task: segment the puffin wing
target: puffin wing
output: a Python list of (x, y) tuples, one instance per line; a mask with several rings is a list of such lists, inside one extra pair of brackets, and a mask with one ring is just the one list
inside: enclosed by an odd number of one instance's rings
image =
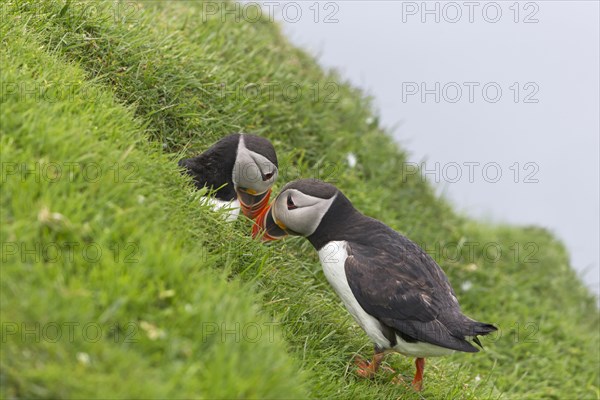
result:
[(355, 243), (347, 243), (348, 256), (345, 262), (345, 271), (348, 283), (358, 302), (365, 311), (396, 332), (405, 340), (415, 342), (425, 342), (459, 351), (474, 352), (479, 351), (466, 340), (462, 330), (473, 321), (462, 314), (453, 291), (446, 276), (433, 259), (412, 241), (396, 233), (392, 243), (385, 247), (391, 249), (394, 254), (379, 247), (372, 247)]

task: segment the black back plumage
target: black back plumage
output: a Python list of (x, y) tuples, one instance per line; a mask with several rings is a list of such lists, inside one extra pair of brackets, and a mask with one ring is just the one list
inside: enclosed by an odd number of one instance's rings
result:
[(179, 166), (186, 167), (185, 172), (192, 177), (195, 185), (199, 189), (206, 187), (215, 191), (215, 197), (220, 200), (229, 201), (234, 200), (236, 196), (232, 179), (232, 173), (236, 158), (240, 134), (233, 134), (225, 137), (218, 141), (203, 153), (193, 158), (183, 159), (179, 161)]
[(425, 342), (460, 351), (471, 352), (479, 351), (464, 338), (475, 337), (475, 342), (479, 344), (476, 335), (483, 335), (497, 330), (493, 325), (475, 321), (462, 314), (454, 292), (444, 272), (430, 256), (416, 244), (381, 222), (361, 214), (339, 190), (336, 198), (315, 232), (308, 238), (317, 250), (331, 241), (346, 241), (348, 254), (345, 264), (345, 270), (348, 283), (358, 302), (365, 311), (380, 321), (385, 331), (393, 330), (407, 342)]

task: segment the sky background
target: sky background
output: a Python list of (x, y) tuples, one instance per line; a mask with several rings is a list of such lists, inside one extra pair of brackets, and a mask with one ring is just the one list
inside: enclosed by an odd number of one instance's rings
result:
[(337, 69), (342, 76), (374, 97), (381, 123), (410, 154), (410, 162), (426, 162), (427, 178), (462, 211), (469, 215), (493, 221), (545, 226), (565, 241), (572, 256), (572, 263), (588, 286), (599, 294), (599, 131), (599, 2), (592, 1), (495, 2), (473, 2), (471, 9), (462, 2), (427, 2), (425, 11), (422, 2), (380, 1), (291, 2), (272, 2), (270, 11), (293, 42), (314, 54), (324, 67)]

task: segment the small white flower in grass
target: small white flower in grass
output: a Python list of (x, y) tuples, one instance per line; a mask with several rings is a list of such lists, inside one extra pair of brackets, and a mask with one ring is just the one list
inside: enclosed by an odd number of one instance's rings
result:
[(144, 203), (146, 198), (145, 197), (144, 195), (138, 195), (137, 198), (137, 200), (139, 204), (143, 204)]
[(481, 379), (480, 375), (478, 375), (475, 377), (475, 381), (477, 382), (481, 381)]
[(472, 287), (473, 285), (471, 281), (464, 281), (461, 285), (462, 292), (463, 291), (469, 291)]
[(374, 122), (374, 118), (370, 116), (365, 119), (366, 124), (370, 125)]
[(167, 289), (169, 290), (164, 290), (159, 293), (159, 298), (162, 299), (169, 298), (175, 296), (175, 290), (171, 289)]
[(65, 221), (66, 219), (63, 215), (57, 212), (50, 212), (50, 210), (45, 206), (43, 206), (38, 213), (38, 221), (45, 224), (52, 223), (59, 223)]
[(357, 163), (357, 159), (355, 154), (350, 152), (350, 153), (347, 154), (346, 159), (348, 164), (350, 168), (354, 168), (355, 167)]
[(89, 365), (90, 363), (90, 355), (84, 352), (78, 352), (77, 354), (76, 352), (76, 357), (77, 361), (83, 365)]
[(471, 271), (472, 272), (477, 270), (478, 268), (478, 266), (476, 264), (472, 263), (468, 265), (467, 264), (466, 269), (467, 271)]
[(150, 340), (156, 340), (160, 338), (164, 338), (167, 334), (161, 329), (160, 329), (154, 325), (146, 321), (140, 321), (140, 327), (145, 331), (147, 335)]

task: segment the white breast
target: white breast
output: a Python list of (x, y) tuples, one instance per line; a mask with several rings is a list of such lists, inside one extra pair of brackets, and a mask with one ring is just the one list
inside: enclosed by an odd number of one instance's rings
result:
[(318, 252), (320, 260), (325, 276), (338, 295), (342, 300), (347, 309), (373, 342), (383, 348), (389, 348), (390, 343), (383, 334), (381, 329), (381, 325), (377, 319), (369, 315), (360, 305), (354, 296), (348, 283), (345, 271), (345, 261), (348, 255), (345, 241), (333, 241), (328, 243), (321, 249)]
[[(345, 271), (345, 261), (348, 256), (346, 247), (348, 242), (342, 241), (333, 241), (328, 243), (318, 252), (320, 260), (325, 276), (338, 295), (342, 300), (346, 308), (375, 344), (384, 349), (390, 349), (390, 341), (383, 335), (380, 322), (375, 318), (368, 314), (360, 305), (354, 296), (348, 283)], [(397, 335), (396, 336), (397, 345), (392, 349), (407, 356), (424, 357), (439, 356), (453, 353), (453, 350), (422, 342), (412, 343), (407, 342)]]
[(223, 211), (223, 215), (226, 221), (229, 222), (235, 221), (238, 217), (240, 210), (240, 204), (237, 199), (229, 201), (225, 201), (221, 200), (211, 197), (203, 197), (200, 199), (200, 203), (210, 205), (211, 209), (216, 212)]

